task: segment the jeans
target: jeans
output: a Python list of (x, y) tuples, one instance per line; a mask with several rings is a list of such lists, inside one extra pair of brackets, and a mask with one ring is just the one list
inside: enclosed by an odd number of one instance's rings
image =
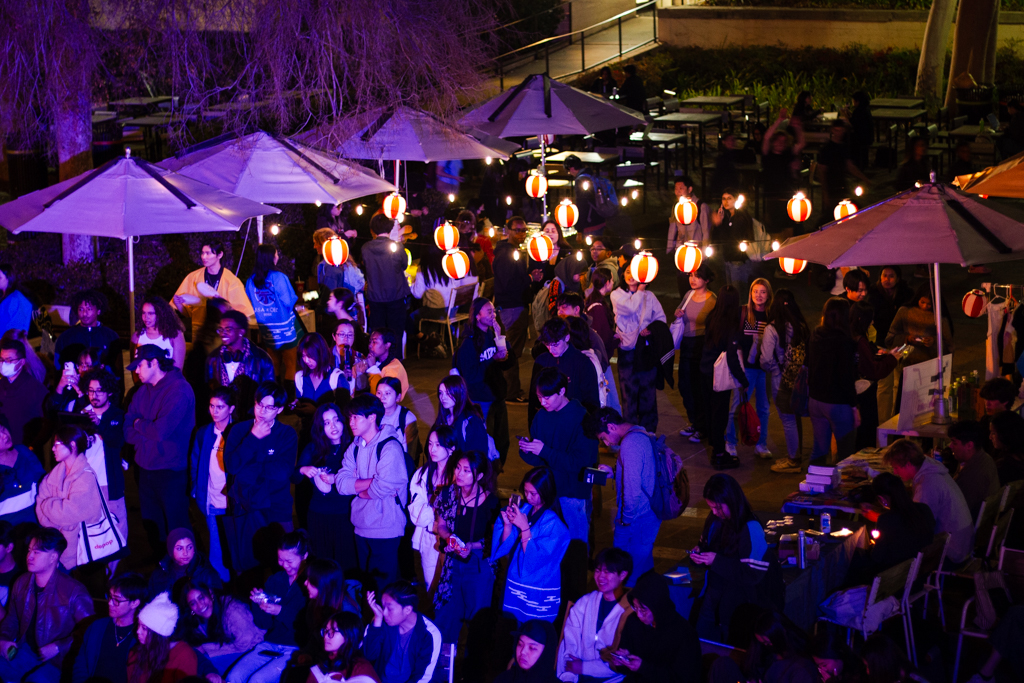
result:
[(367, 573), (367, 579), (375, 579), (379, 594), (386, 586), (399, 578), (398, 553), (402, 538), (388, 538), (382, 539), (362, 537), (356, 534), (356, 543), (360, 569)]
[(398, 300), (385, 302), (367, 302), (368, 309), (368, 326), (371, 330), (379, 328), (386, 328), (393, 331), (396, 341), (395, 345), (391, 350), (395, 357), (403, 359), (401, 342), (405, 329), (408, 312), (408, 306), (406, 297)]
[[(298, 647), (269, 643), (264, 641), (246, 654), (229, 670), (225, 679), (229, 683), (278, 683), (291, 658), (291, 654), (296, 651)], [(278, 653), (278, 656), (270, 656), (259, 653), (268, 651)]]
[(702, 397), (700, 382), (701, 373), (699, 368), (704, 342), (704, 335), (691, 337), (682, 337), (680, 344), (678, 379), (678, 387), (690, 425), (703, 435), (707, 434), (708, 428), (707, 421), (708, 417), (706, 404)]
[(809, 414), (813, 432), (813, 448), (811, 456), (812, 463), (816, 464), (828, 458), (831, 450), (831, 438), (835, 435), (837, 446), (837, 458), (841, 460), (855, 452), (856, 433), (853, 406), (847, 405), (826, 403), (809, 398)]
[(633, 570), (627, 580), (627, 586), (633, 587), (640, 576), (654, 567), (653, 554), (653, 549), (660, 527), (661, 522), (653, 512), (649, 512), (633, 520), (627, 525), (621, 525), (617, 511), (613, 529), (613, 543), (615, 547), (630, 553), (633, 560)]
[(728, 423), (731, 390), (718, 392), (713, 389), (713, 373), (701, 373), (702, 394), (708, 411), (708, 431), (706, 435), (714, 455), (721, 455), (725, 453), (725, 433)]
[(505, 330), (507, 347), (509, 355), (517, 361), (515, 365), (504, 372), (508, 389), (507, 396), (509, 400), (519, 398), (523, 393), (520, 378), (520, 368), (518, 362), (526, 345), (530, 317), (526, 307), (509, 308), (500, 310), (501, 323)]
[(208, 556), (210, 564), (226, 584), (230, 579), (230, 573), (224, 563), (224, 548), (226, 544), (222, 540), (218, 518), (226, 514), (226, 509), (207, 507), (206, 518), (209, 535), (209, 551)]
[[(778, 409), (778, 403), (776, 402), (777, 413), (783, 426), (784, 436), (786, 443), (787, 453), (787, 457), (792, 460), (799, 460), (801, 457), (802, 443), (802, 422), (800, 417), (794, 414), (785, 413)], [(779, 373), (775, 373), (771, 378), (772, 392), (773, 399), (775, 401), (780, 387), (781, 377)]]
[(621, 414), (622, 410), (615, 378), (611, 364), (604, 372), (608, 387), (608, 392), (606, 402), (606, 407), (612, 408)]
[(9, 661), (4, 657), (0, 657), (0, 680), (10, 683), (16, 683), (20, 681), (27, 683), (58, 683), (61, 677), (61, 671), (51, 661), (42, 662), (29, 645), (24, 642), (20, 642), (14, 659)]
[(439, 608), (436, 613), (435, 624), (441, 632), (443, 643), (458, 643), (463, 622), (472, 622), (479, 611), (491, 607), (495, 575), (480, 550), (473, 550), (465, 562), (457, 558), (448, 558), (452, 563), (452, 572), (451, 579), (452, 593), (449, 601)]
[(166, 541), (168, 531), (178, 528), (191, 529), (188, 511), (189, 500), (188, 487), (188, 470), (150, 470), (139, 468), (139, 494), (142, 520), (153, 525), (160, 542), (154, 545), (154, 549), (160, 548)]
[(637, 371), (633, 368), (636, 357), (636, 350), (626, 350), (620, 348), (618, 354), (618, 365), (624, 408), (623, 416), (627, 422), (640, 425), (653, 434), (657, 431), (658, 421), (657, 396), (656, 389), (657, 367), (642, 371)]
[[(744, 368), (749, 385), (746, 394), (754, 399), (754, 400), (761, 427), (757, 446), (763, 448), (767, 447), (768, 431), (768, 423), (770, 415), (770, 406), (768, 400), (766, 381), (766, 374), (762, 369)], [(733, 394), (729, 410), (728, 425), (725, 438), (727, 443), (732, 446), (737, 446), (737, 436), (735, 422), (735, 413), (738, 408), (743, 397), (741, 391), (737, 390)]]

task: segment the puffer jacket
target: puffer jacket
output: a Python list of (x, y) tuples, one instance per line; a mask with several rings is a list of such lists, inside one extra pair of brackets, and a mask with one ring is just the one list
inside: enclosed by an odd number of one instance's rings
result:
[[(0, 626), (0, 639), (14, 642), (25, 647), (27, 630), (34, 625), (36, 642), (40, 647), (51, 643), (58, 646), (58, 653), (52, 661), (59, 669), (72, 644), (72, 634), (77, 624), (94, 613), (93, 604), (86, 587), (58, 569), (38, 595), (38, 606), (32, 604), (35, 599), (30, 583), (34, 580), (34, 574), (24, 573), (15, 580), (7, 605), (7, 612)], [(35, 613), (34, 624), (30, 616)]]
[(65, 537), (68, 546), (59, 558), (65, 569), (70, 570), (77, 566), (77, 553), (82, 521), (92, 525), (103, 518), (103, 502), (95, 474), (85, 457), (79, 457), (73, 461), (70, 471), (63, 464), (59, 464), (44, 477), (39, 485), (36, 501), (36, 514), (40, 525), (58, 529)]

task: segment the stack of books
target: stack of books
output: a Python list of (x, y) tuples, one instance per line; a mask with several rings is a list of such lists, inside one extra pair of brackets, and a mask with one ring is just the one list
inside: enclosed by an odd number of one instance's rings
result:
[(841, 474), (838, 468), (834, 467), (810, 465), (805, 480), (799, 483), (799, 487), (800, 491), (806, 493), (824, 493), (834, 488), (838, 487), (841, 481)]

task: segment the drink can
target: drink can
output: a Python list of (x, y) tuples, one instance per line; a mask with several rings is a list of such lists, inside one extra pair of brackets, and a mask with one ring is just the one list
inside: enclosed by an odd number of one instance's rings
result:
[(831, 517), (829, 513), (823, 512), (820, 516), (820, 531), (824, 534), (831, 534)]
[(806, 568), (806, 551), (805, 547), (806, 539), (806, 534), (804, 529), (800, 529), (798, 532), (798, 567), (802, 569)]

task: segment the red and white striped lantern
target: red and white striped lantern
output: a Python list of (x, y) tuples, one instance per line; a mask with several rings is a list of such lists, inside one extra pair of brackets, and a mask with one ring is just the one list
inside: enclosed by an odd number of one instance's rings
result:
[(399, 220), (405, 213), (407, 205), (406, 201), (401, 195), (396, 192), (388, 195), (383, 202), (383, 213), (389, 218), (393, 220)]
[(555, 141), (555, 134), (544, 134), (539, 136), (539, 140), (545, 147), (549, 147), (553, 145)]
[(542, 233), (538, 233), (531, 237), (527, 244), (527, 251), (531, 259), (540, 262), (546, 261), (551, 258), (553, 247), (552, 240), (546, 235)]
[(435, 229), (434, 234), (435, 245), (441, 250), (446, 252), (457, 248), (460, 240), (460, 233), (450, 222), (446, 221)]
[(579, 216), (578, 208), (569, 199), (564, 199), (555, 209), (555, 218), (557, 223), (563, 228), (571, 228), (577, 223)]
[(675, 263), (680, 271), (686, 273), (690, 273), (699, 268), (702, 262), (703, 258), (700, 248), (696, 245), (692, 243), (687, 243), (677, 248), (675, 255)]
[(634, 280), (642, 284), (648, 284), (654, 280), (658, 272), (658, 262), (650, 252), (644, 251), (635, 255), (630, 264), (630, 272)]
[(835, 220), (840, 220), (852, 215), (857, 212), (858, 207), (848, 199), (845, 199), (835, 206), (834, 215)]
[(463, 251), (457, 249), (448, 252), (443, 259), (442, 265), (445, 272), (452, 280), (461, 280), (469, 274), (470, 270), (470, 257)]
[(324, 243), (322, 250), (324, 260), (329, 264), (333, 266), (342, 266), (348, 260), (349, 254), (349, 248), (346, 242), (338, 237), (333, 237)]
[(794, 275), (803, 272), (807, 265), (807, 261), (805, 260), (793, 258), (779, 258), (780, 266), (787, 274)]
[(963, 296), (962, 305), (963, 312), (969, 317), (977, 318), (983, 315), (987, 302), (986, 293), (980, 289), (973, 289)]
[(526, 180), (526, 191), (529, 196), (533, 198), (539, 198), (545, 195), (547, 191), (548, 185), (546, 178), (544, 176), (537, 174), (530, 174)]
[(811, 203), (802, 192), (797, 192), (788, 203), (787, 207), (788, 213), (791, 219), (796, 222), (802, 222), (806, 220), (810, 217), (812, 209)]
[(687, 197), (681, 197), (674, 208), (674, 216), (677, 222), (683, 225), (690, 225), (698, 217), (699, 209), (698, 205)]

